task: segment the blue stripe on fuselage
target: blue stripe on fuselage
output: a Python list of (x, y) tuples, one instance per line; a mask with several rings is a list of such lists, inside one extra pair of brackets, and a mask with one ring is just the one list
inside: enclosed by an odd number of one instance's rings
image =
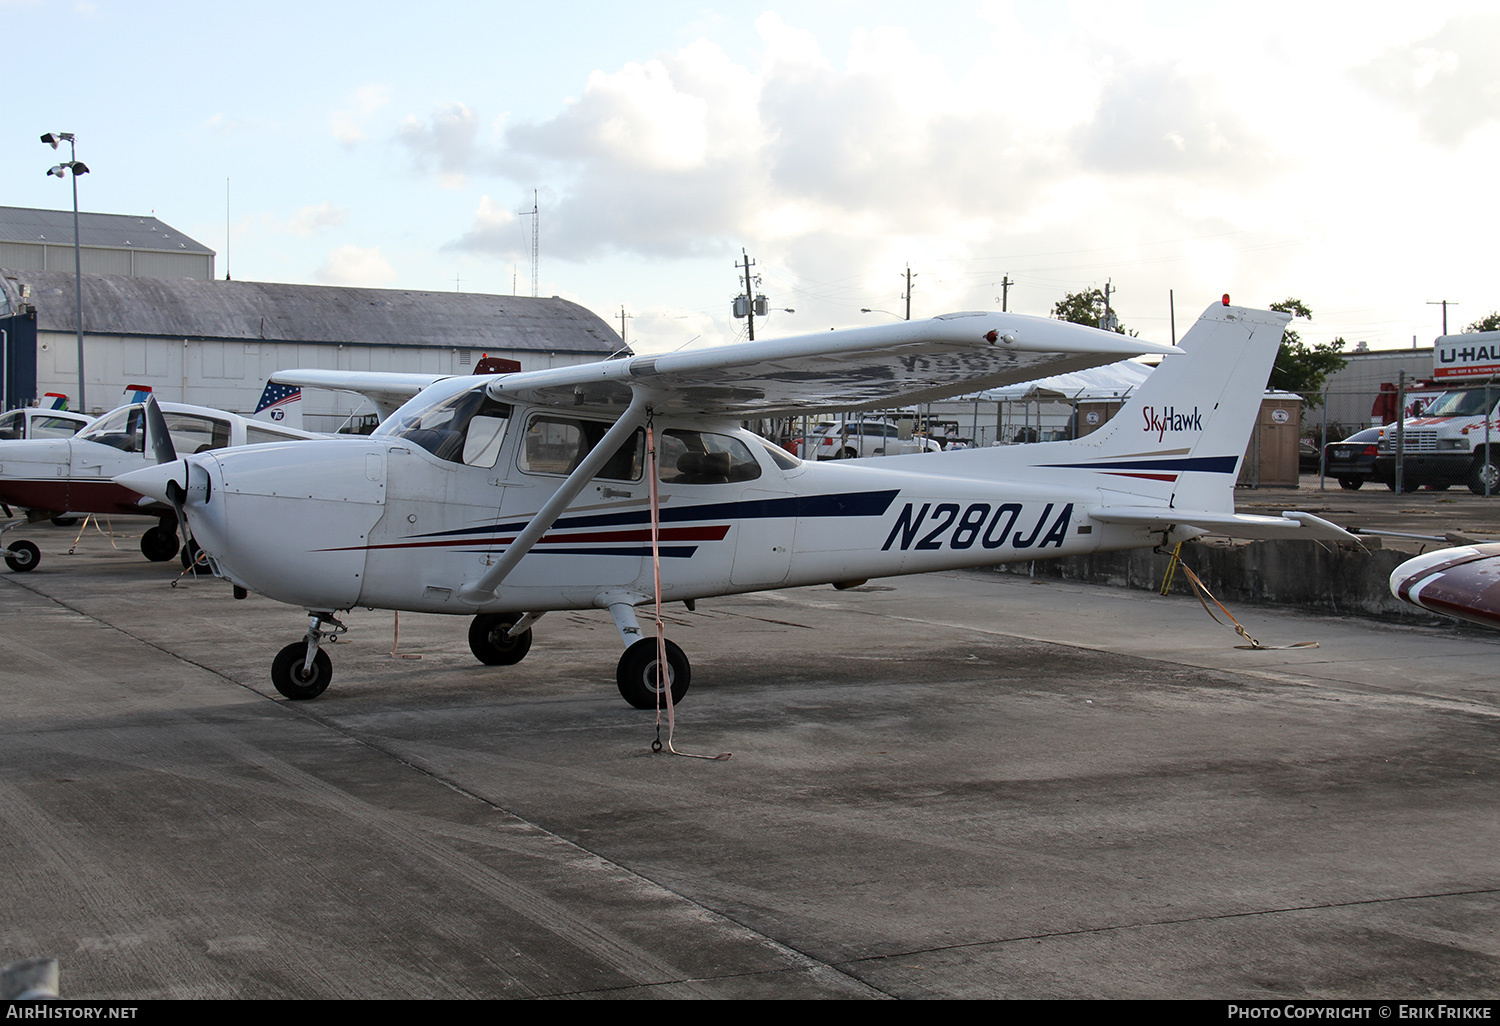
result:
[[(899, 491), (892, 490), (745, 500), (680, 507), (662, 507), (659, 512), (659, 523), (677, 523), (704, 520), (743, 520), (773, 518), (871, 517), (883, 515), (894, 501)], [(552, 527), (553, 531), (583, 528), (650, 524), (650, 510), (633, 510), (617, 513), (560, 517)], [(526, 520), (409, 536), (415, 538), (433, 538), (520, 531), (527, 526)]]

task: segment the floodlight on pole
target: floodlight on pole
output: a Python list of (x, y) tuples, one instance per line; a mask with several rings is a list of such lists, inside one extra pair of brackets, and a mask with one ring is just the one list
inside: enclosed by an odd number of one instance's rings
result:
[(72, 185), (75, 263), (75, 302), (78, 378), (78, 410), (86, 413), (82, 302), (81, 297), (81, 248), (77, 183), (78, 175), (89, 173), (89, 169), (83, 162), (76, 160), (76, 147), (73, 133), (45, 133), (40, 138), (41, 142), (57, 149), (62, 141), (70, 145), (70, 160), (53, 166), (47, 171), (47, 175), (62, 178), (67, 177), (67, 171), (72, 171)]

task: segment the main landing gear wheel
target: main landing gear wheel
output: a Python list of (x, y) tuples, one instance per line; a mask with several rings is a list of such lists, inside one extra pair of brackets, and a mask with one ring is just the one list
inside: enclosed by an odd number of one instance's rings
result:
[(292, 700), (304, 700), (316, 698), (325, 691), (332, 679), (331, 660), (321, 648), (316, 652), (310, 672), (304, 670), (307, 642), (303, 640), (291, 644), (282, 649), (273, 662), (271, 672), (273, 685), (280, 694)]
[[(617, 683), (621, 694), (629, 704), (639, 709), (653, 709), (657, 707), (659, 686), (657, 639), (653, 637), (636, 640), (622, 655), (617, 668)], [(679, 704), (688, 690), (690, 682), (690, 667), (684, 652), (671, 641), (665, 641), (668, 667), (667, 679), (674, 705)]]
[(140, 546), (142, 554), (151, 562), (163, 562), (171, 559), (179, 553), (179, 542), (175, 531), (160, 525), (147, 530), (141, 539)]
[(530, 628), (516, 635), (505, 635), (506, 629), (521, 619), (519, 614), (509, 613), (477, 614), (471, 623), (468, 636), (471, 651), (480, 662), (489, 665), (512, 665), (521, 661), (528, 652), (532, 642), (532, 632)]
[(17, 541), (10, 545), (4, 558), (6, 564), (14, 572), (28, 572), (36, 568), (40, 560), (40, 552), (36, 545), (28, 541)]
[(49, 519), (53, 525), (62, 528), (67, 528), (78, 524), (78, 518), (71, 516), (56, 516)]

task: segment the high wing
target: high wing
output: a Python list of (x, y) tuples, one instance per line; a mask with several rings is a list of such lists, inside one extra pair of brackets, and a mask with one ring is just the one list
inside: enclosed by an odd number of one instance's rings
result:
[(268, 380), (273, 383), (300, 387), (349, 392), (365, 396), (378, 408), (381, 418), (385, 418), (423, 389), (450, 375), (423, 373), (352, 371), (317, 369), (291, 369), (275, 372)]
[(1134, 355), (1181, 353), (1178, 348), (1051, 319), (1012, 314), (975, 312), (947, 314), (927, 320), (847, 329), (659, 355), (650, 355), (499, 376), (488, 388), (495, 400), (510, 398), (538, 405), (619, 412), (631, 402), (633, 391), (644, 390), (659, 413), (745, 417), (836, 410), (860, 411), (909, 406), (988, 388), (1106, 364)]

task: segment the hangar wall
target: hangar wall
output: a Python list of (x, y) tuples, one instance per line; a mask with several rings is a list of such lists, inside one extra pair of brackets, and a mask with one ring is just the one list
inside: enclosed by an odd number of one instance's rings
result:
[[(162, 398), (250, 413), (270, 373), (290, 368), (469, 373), (483, 354), (513, 359), (529, 370), (603, 359), (622, 345), (617, 333), (594, 313), (563, 299), (182, 279), (82, 276), (87, 413), (99, 413), (118, 405), (127, 385), (147, 385)], [(31, 398), (49, 391), (77, 393), (76, 320), (73, 274), (0, 269), (0, 319), (36, 316), (34, 381), (17, 380), (13, 397)], [(304, 427), (331, 431), (366, 404), (360, 396), (309, 390), (303, 400)]]

